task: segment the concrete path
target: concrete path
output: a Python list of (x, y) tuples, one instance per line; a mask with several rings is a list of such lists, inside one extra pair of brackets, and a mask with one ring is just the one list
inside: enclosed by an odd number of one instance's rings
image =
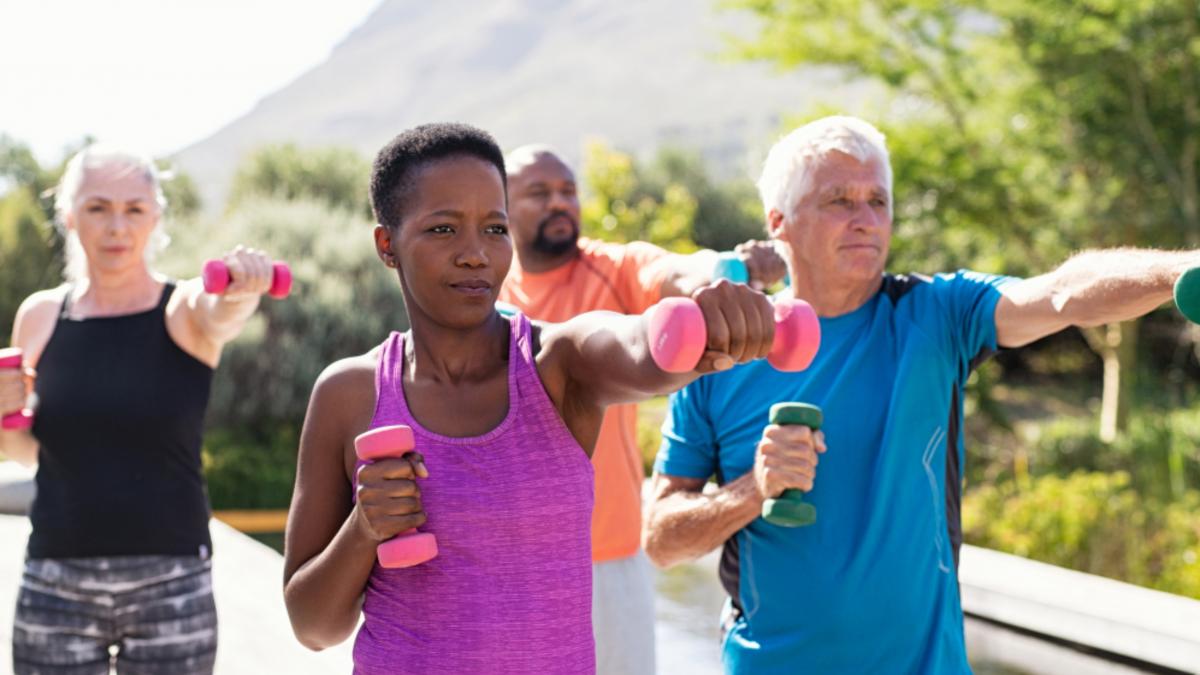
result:
[[(223, 675), (262, 675), (268, 673), (287, 673), (291, 675), (351, 673), (351, 641), (320, 653), (311, 652), (300, 645), (293, 636), (282, 599), (282, 558), (277, 552), (217, 521), (210, 521), (214, 550), (214, 581), (219, 621), (219, 641), (216, 673)], [(0, 515), (0, 665), (0, 673), (11, 673), (11, 631), (17, 591), (21, 576), (25, 545), (30, 530), (26, 516)]]

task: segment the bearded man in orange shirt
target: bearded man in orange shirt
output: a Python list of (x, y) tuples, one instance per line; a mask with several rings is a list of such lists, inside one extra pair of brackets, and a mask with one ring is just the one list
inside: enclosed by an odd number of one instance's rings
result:
[[(534, 319), (559, 323), (586, 311), (605, 310), (638, 315), (665, 296), (686, 296), (712, 281), (719, 254), (710, 250), (680, 256), (646, 242), (608, 243), (579, 237), (580, 207), (574, 173), (551, 148), (533, 145), (518, 148), (507, 156), (509, 221), (515, 256), (499, 298)], [(595, 504), (592, 521), (593, 617), (599, 675), (651, 675), (655, 672), (653, 587), (650, 566), (640, 549), (641, 495), (644, 473), (636, 435), (636, 405), (609, 406), (601, 427), (592, 460), (595, 472)], [(787, 267), (769, 242), (749, 241), (736, 247), (754, 285), (763, 288), (784, 277)]]

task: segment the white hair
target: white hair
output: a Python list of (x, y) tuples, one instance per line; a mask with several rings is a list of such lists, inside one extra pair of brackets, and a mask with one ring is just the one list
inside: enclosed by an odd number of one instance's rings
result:
[(79, 192), (85, 181), (88, 171), (100, 169), (122, 169), (120, 176), (141, 175), (154, 192), (155, 200), (160, 216), (159, 221), (151, 235), (145, 250), (146, 264), (151, 263), (158, 253), (165, 249), (171, 238), (163, 231), (161, 214), (166, 208), (166, 200), (162, 190), (160, 173), (149, 157), (123, 149), (102, 144), (93, 144), (81, 150), (70, 159), (55, 190), (56, 227), (64, 238), (64, 278), (71, 283), (87, 278), (87, 266), (86, 255), (75, 231), (67, 227), (66, 216), (78, 207)]
[(830, 116), (809, 123), (794, 130), (780, 140), (770, 149), (757, 185), (766, 214), (773, 209), (789, 218), (799, 203), (813, 188), (812, 177), (818, 163), (831, 152), (836, 151), (849, 155), (863, 163), (878, 161), (884, 170), (888, 193), (888, 210), (892, 213), (892, 191), (893, 175), (884, 135), (867, 121), (848, 116)]
[(508, 177), (518, 173), (544, 156), (551, 156), (565, 164), (561, 154), (552, 146), (544, 144), (528, 144), (517, 148), (509, 152), (505, 157), (505, 170)]

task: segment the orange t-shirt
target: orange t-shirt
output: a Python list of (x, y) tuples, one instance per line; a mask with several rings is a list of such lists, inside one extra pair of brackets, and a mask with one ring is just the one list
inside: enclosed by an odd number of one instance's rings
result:
[[(498, 298), (515, 306), (531, 318), (550, 322), (561, 322), (586, 311), (607, 310), (628, 314), (639, 314), (659, 300), (666, 268), (654, 263), (670, 255), (665, 249), (643, 242), (615, 244), (580, 238), (578, 244), (580, 255), (559, 268), (535, 275), (523, 271), (514, 255), (511, 269)], [(641, 491), (644, 476), (636, 432), (636, 405), (611, 405), (606, 412), (592, 458), (595, 474), (595, 504), (592, 520), (592, 557), (595, 563), (632, 556), (640, 547)]]

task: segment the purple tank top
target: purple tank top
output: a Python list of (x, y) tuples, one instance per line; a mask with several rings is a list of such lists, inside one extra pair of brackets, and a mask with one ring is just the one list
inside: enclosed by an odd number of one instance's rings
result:
[(411, 416), (402, 387), (404, 334), (392, 333), (383, 344), (376, 376), (377, 402), (371, 428), (404, 423), (413, 429), (417, 451), (422, 453), (431, 476), (418, 482), (428, 522), (419, 529), (435, 534), (440, 554), (431, 561), (406, 569), (373, 568), (365, 591), (364, 618), (354, 645), (355, 675), (462, 673), (526, 674), (595, 673), (591, 609), (590, 519), (593, 502), (592, 465), (562, 420), (540, 381), (531, 349), (530, 320), (519, 313), (511, 319), (508, 377), (509, 410), (501, 424), (483, 436), (453, 438), (427, 431)]

